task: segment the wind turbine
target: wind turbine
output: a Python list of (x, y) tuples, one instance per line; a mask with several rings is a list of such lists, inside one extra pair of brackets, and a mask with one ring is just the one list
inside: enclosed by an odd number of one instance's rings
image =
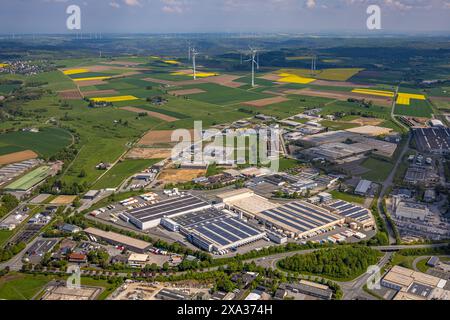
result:
[(258, 52), (257, 50), (250, 47), (251, 57), (247, 62), (251, 62), (252, 66), (252, 87), (255, 87), (255, 65), (259, 70), (259, 64), (256, 59)]
[(192, 57), (193, 65), (193, 72), (194, 80), (198, 79), (197, 78), (196, 71), (196, 56), (200, 53), (193, 47), (191, 48), (190, 49), (190, 53)]
[(313, 77), (316, 73), (317, 69), (317, 56), (315, 54), (312, 56), (311, 69), (311, 74)]
[(192, 47), (190, 42), (188, 42), (188, 61), (191, 61), (191, 51), (193, 47)]

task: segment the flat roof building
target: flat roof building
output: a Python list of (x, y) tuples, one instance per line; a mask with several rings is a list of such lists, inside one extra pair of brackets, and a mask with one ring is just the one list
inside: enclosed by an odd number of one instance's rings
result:
[(137, 239), (122, 235), (117, 233), (105, 231), (91, 227), (84, 230), (84, 232), (91, 236), (98, 239), (105, 241), (114, 245), (119, 245), (123, 246), (132, 251), (137, 252), (143, 252), (147, 251), (150, 246), (151, 248), (151, 243), (150, 243)]
[[(395, 265), (384, 277), (381, 282), (381, 285), (394, 290), (399, 291), (398, 298), (396, 296), (393, 300), (399, 300), (430, 299), (435, 290), (444, 291), (449, 291), (445, 289), (448, 281), (437, 277)], [(440, 295), (444, 296), (441, 292)]]
[(294, 238), (297, 237), (306, 237), (318, 231), (332, 227), (345, 221), (345, 218), (332, 213), (328, 210), (303, 201), (296, 201), (268, 210), (255, 214), (253, 217), (271, 227), (278, 230), (281, 229), (286, 234)]
[(413, 136), (416, 142), (417, 147), (420, 151), (425, 153), (444, 154), (450, 154), (450, 128), (440, 128), (434, 127), (432, 128), (423, 128), (413, 129)]
[(375, 221), (372, 216), (370, 210), (361, 206), (341, 200), (337, 200), (327, 204), (326, 207), (335, 213), (346, 218), (347, 222), (355, 222), (365, 230), (371, 229), (375, 227)]
[(211, 207), (212, 205), (195, 196), (188, 194), (175, 197), (152, 204), (127, 211), (125, 214), (129, 219), (129, 221), (141, 230), (145, 230), (156, 227), (160, 224), (162, 218), (167, 217), (171, 218), (192, 212), (200, 211)]
[(427, 216), (428, 216), (429, 212), (429, 208), (425, 205), (413, 202), (404, 201), (400, 201), (398, 205), (397, 206), (395, 213), (396, 217), (410, 219), (419, 220), (424, 221)]
[(255, 194), (251, 189), (243, 189), (235, 190), (218, 195), (218, 199), (225, 204), (225, 208), (230, 209), (236, 212), (244, 215), (248, 215), (252, 216), (260, 212), (278, 207), (279, 205), (271, 202), (265, 198)]
[(128, 259), (128, 265), (135, 268), (144, 268), (146, 265), (148, 261), (149, 257), (147, 254), (136, 254), (134, 253), (130, 255)]
[(230, 249), (235, 248), (254, 242), (263, 238), (267, 235), (264, 232), (253, 227), (243, 221), (232, 217), (226, 216), (221, 218), (207, 221), (203, 223), (190, 226), (186, 228), (181, 228), (180, 232), (186, 235), (187, 239), (196, 246), (208, 252), (219, 252)]

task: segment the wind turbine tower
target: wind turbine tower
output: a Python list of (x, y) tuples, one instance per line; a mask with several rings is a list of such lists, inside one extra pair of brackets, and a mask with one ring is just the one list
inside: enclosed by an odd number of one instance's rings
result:
[(311, 74), (313, 77), (316, 73), (317, 69), (317, 56), (315, 55), (313, 55), (311, 65)]
[(198, 79), (197, 78), (196, 71), (196, 57), (199, 53), (193, 46), (190, 51), (193, 63), (193, 72), (194, 80)]
[(191, 52), (193, 47), (192, 47), (190, 42), (188, 42), (188, 61), (191, 61)]
[(252, 87), (255, 87), (255, 65), (259, 70), (259, 64), (256, 59), (257, 59), (258, 52), (256, 49), (250, 48), (251, 54), (251, 59), (250, 59), (246, 61), (250, 61), (252, 65)]

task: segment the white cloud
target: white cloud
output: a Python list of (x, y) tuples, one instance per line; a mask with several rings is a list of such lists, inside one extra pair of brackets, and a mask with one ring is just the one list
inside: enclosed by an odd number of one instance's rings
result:
[(114, 8), (120, 8), (121, 7), (120, 4), (114, 1), (113, 1), (109, 3), (110, 6)]
[(141, 5), (140, 0), (123, 0), (126, 5), (131, 6), (142, 6), (142, 3)]
[(307, 0), (306, 3), (307, 8), (312, 9), (316, 7), (316, 0)]

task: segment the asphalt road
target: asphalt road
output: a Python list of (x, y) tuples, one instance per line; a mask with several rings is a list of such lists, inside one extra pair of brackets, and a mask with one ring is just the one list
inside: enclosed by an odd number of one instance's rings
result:
[(411, 140), (411, 136), (409, 133), (408, 139), (400, 153), (394, 166), (394, 167), (387, 178), (382, 185), (382, 189), (381, 189), (377, 204), (378, 210), (381, 216), (385, 221), (387, 228), (389, 236), (389, 244), (395, 244), (396, 242), (395, 234), (393, 229), (387, 218), (386, 213), (383, 209), (383, 202), (386, 195), (388, 189), (392, 186), (395, 175), (402, 161), (404, 156), (409, 148), (409, 145)]

